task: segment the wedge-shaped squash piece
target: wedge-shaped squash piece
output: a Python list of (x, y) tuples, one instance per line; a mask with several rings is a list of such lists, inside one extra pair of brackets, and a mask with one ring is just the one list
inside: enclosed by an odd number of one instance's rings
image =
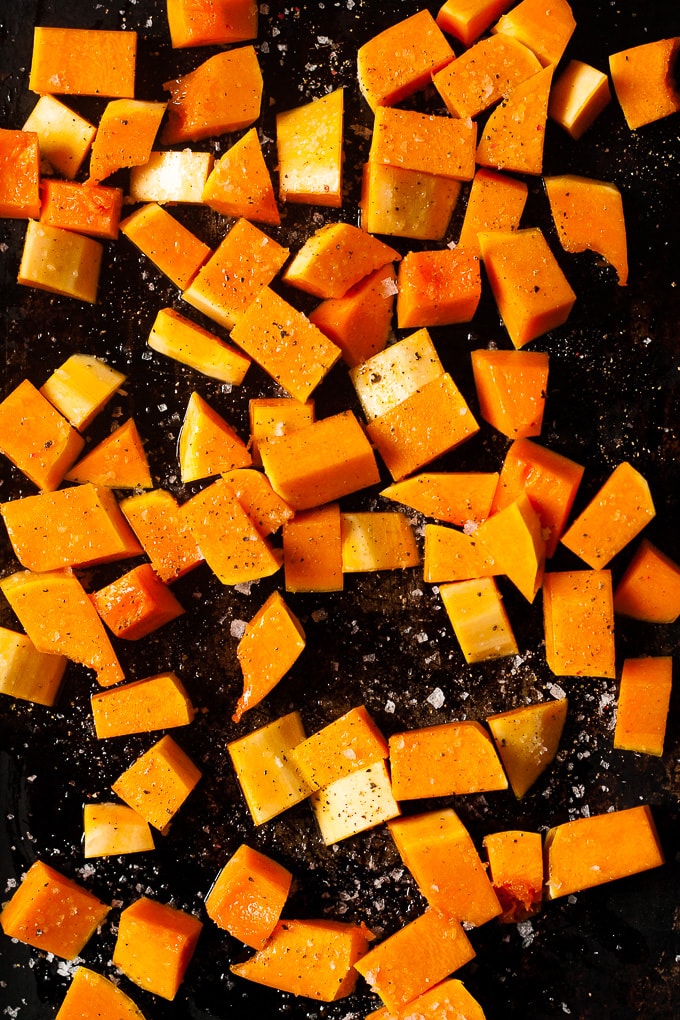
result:
[(476, 311), (481, 295), (481, 279), (479, 257), (459, 246), (452, 249), (408, 252), (399, 265), (398, 274), (397, 320), (399, 328), (426, 327), (440, 326), (471, 321)]
[(169, 583), (184, 575), (203, 561), (203, 556), (188, 528), (181, 510), (172, 494), (168, 490), (157, 489), (149, 492), (129, 497), (120, 503), (121, 510), (138, 538), (154, 569), (163, 582)]
[(165, 274), (180, 289), (186, 288), (211, 254), (210, 248), (157, 203), (148, 203), (135, 211), (121, 223), (121, 232), (147, 256), (161, 272)]
[(116, 856), (130, 853), (147, 852), (154, 849), (154, 839), (148, 823), (135, 811), (127, 805), (112, 802), (110, 803), (88, 803), (84, 804), (83, 823), (83, 854), (86, 859), (103, 856)]
[(478, 236), (485, 267), (498, 308), (513, 345), (519, 349), (534, 339), (562, 325), (567, 319), (577, 298), (539, 228), (527, 228), (513, 232), (481, 232)]
[(521, 42), (535, 52), (543, 65), (555, 65), (559, 62), (574, 31), (576, 24), (570, 4), (565, 0), (559, 0), (547, 6), (540, 0), (524, 0), (507, 13), (503, 14), (497, 23), (491, 29), (492, 33), (498, 33), (509, 36)]
[(548, 831), (545, 841), (547, 876), (546, 898), (553, 899), (579, 892), (606, 882), (617, 880), (665, 864), (664, 857), (650, 807), (645, 805), (578, 819), (558, 825)]
[(440, 594), (466, 662), (473, 663), (517, 654), (518, 648), (511, 625), (494, 577), (483, 577), (441, 585)]
[(485, 167), (536, 175), (542, 173), (545, 130), (553, 69), (552, 65), (545, 68), (515, 87), (496, 109), (492, 111), (482, 131), (476, 154), (477, 163)]
[(41, 212), (39, 139), (37, 133), (25, 130), (14, 130), (0, 127), (0, 216), (4, 218), (39, 218)]
[(383, 760), (388, 757), (388, 744), (365, 707), (361, 705), (350, 710), (301, 742), (290, 752), (290, 756), (313, 791), (325, 787), (345, 777)]
[(289, 752), (305, 739), (305, 733), (299, 712), (292, 712), (228, 744), (228, 750), (245, 799), (255, 825), (261, 825), (290, 807), (307, 798), (312, 791), (300, 773)]
[(84, 1017), (95, 1016), (115, 1017), (119, 1020), (144, 1020), (143, 1014), (130, 997), (111, 980), (84, 966), (79, 966), (75, 971), (69, 987), (54, 1020), (80, 1020)]
[(44, 224), (62, 229), (75, 231), (85, 235), (112, 240), (117, 240), (123, 200), (123, 189), (54, 179), (44, 178), (41, 182), (40, 192), (41, 198), (40, 221)]
[(255, 466), (261, 466), (261, 458), (259, 452), (260, 445), (275, 437), (312, 423), (315, 419), (315, 408), (313, 400), (301, 402), (288, 397), (271, 397), (269, 398), (252, 398), (249, 403), (250, 435), (249, 445)]
[(37, 133), (41, 158), (47, 161), (53, 169), (67, 179), (75, 178), (89, 151), (96, 132), (95, 126), (53, 96), (42, 94), (22, 127), (24, 131)]
[(614, 748), (659, 756), (663, 754), (672, 683), (672, 656), (649, 656), (641, 658), (629, 658), (624, 661), (620, 683), (614, 739)]
[(119, 508), (111, 490), (86, 484), (25, 497), (2, 504), (0, 508), (15, 554), (21, 564), (32, 571), (49, 571), (72, 566), (82, 567), (111, 562), (140, 554), (142, 550)]
[(391, 263), (365, 277), (341, 297), (326, 299), (310, 312), (309, 318), (327, 337), (341, 349), (343, 359), (349, 367), (354, 367), (385, 348), (389, 338), (397, 288), (395, 271)]
[(393, 791), (397, 800), (459, 795), (506, 789), (508, 782), (490, 736), (480, 723), (470, 720), (451, 722), (397, 733), (389, 738), (390, 761)]
[(130, 98), (134, 96), (137, 46), (137, 32), (130, 31), (66, 28), (36, 26), (34, 30), (32, 57), (28, 87), (36, 93), (86, 95), (102, 97)]
[(279, 181), (279, 199), (283, 202), (303, 203), (337, 208), (342, 206), (343, 161), (344, 88), (339, 88), (302, 106), (279, 113), (276, 117), (276, 131)]
[(321, 298), (342, 297), (348, 290), (374, 271), (400, 259), (399, 253), (388, 245), (359, 228), (349, 223), (331, 223), (322, 227), (310, 237), (292, 259), (283, 274), (284, 281), (296, 287)]
[(262, 288), (232, 329), (231, 339), (297, 400), (305, 402), (341, 356), (341, 350), (319, 330), (306, 316), (273, 290), (267, 286)]
[(202, 928), (200, 920), (189, 913), (142, 896), (121, 912), (117, 937), (112, 959), (114, 964), (132, 981), (140, 987), (171, 1002), (176, 995), (195, 950)]
[(447, 177), (383, 164), (368, 160), (364, 167), (362, 178), (361, 217), (361, 227), (372, 234), (379, 234), (423, 240), (442, 240), (446, 233), (461, 190), (460, 181)]
[(85, 444), (82, 437), (27, 378), (10, 392), (0, 404), (0, 451), (40, 489), (47, 491), (55, 490), (80, 454)]
[(95, 670), (98, 682), (103, 686), (109, 686), (122, 680), (124, 675), (103, 624), (78, 578), (69, 571), (57, 571), (46, 573), (36, 573), (26, 570), (12, 574), (0, 581), (0, 587), (30, 639), (38, 650), (45, 653), (61, 655)]
[(226, 328), (231, 329), (265, 285), (271, 282), (287, 259), (289, 252), (257, 227), (242, 218), (234, 224), (209, 260), (202, 268), (182, 296), (184, 300)]
[(233, 585), (270, 576), (280, 568), (281, 563), (278, 551), (273, 549), (259, 531), (240, 503), (232, 486), (222, 478), (218, 479), (193, 497), (182, 506), (182, 514), (187, 527), (207, 563), (222, 583), (226, 585)]
[(514, 502), (525, 490), (540, 519), (546, 541), (546, 558), (552, 556), (556, 549), (572, 507), (584, 472), (584, 467), (561, 454), (529, 439), (521, 438), (513, 442), (506, 453), (491, 511), (495, 513)]
[(590, 502), (572, 523), (562, 537), (562, 543), (594, 569), (606, 567), (616, 554), (635, 538), (656, 513), (647, 481), (628, 461), (622, 461), (614, 470)]
[(196, 0), (167, 0), (166, 7), (172, 46), (176, 48), (228, 44), (256, 38), (258, 26), (258, 5), (256, 0), (212, 0), (208, 3), (196, 2)]
[(165, 735), (147, 751), (138, 757), (116, 780), (112, 785), (113, 792), (147, 821), (151, 825), (163, 834), (167, 832), (172, 819), (200, 780), (202, 773), (170, 735)]
[[(477, 127), (471, 120), (423, 114), (416, 111), (390, 107), (378, 107), (375, 112), (373, 132), (369, 154), (369, 160), (376, 163), (397, 167), (461, 181), (471, 180), (474, 174)], [(449, 68), (460, 62), (456, 61)]]
[(493, 576), (501, 571), (489, 554), (484, 543), (478, 539), (475, 532), (470, 533), (446, 526), (426, 523), (424, 537), (424, 551), (423, 578), (426, 582), (436, 584), (474, 579), (486, 576)]
[(236, 218), (244, 217), (251, 220), (277, 226), (281, 221), (270, 173), (265, 161), (256, 128), (251, 128), (217, 161), (203, 188), (202, 201), (211, 208), (222, 214)]
[(441, 360), (427, 329), (423, 328), (396, 342), (352, 370), (350, 374), (365, 416), (369, 421), (393, 409), (424, 386), (440, 377), (444, 371)]
[(230, 970), (238, 976), (260, 984), (318, 1001), (331, 1002), (348, 996), (355, 988), (358, 978), (354, 965), (365, 953), (372, 936), (365, 926), (324, 919), (279, 921), (265, 947), (245, 962), (231, 965)]
[(489, 515), (499, 477), (497, 472), (423, 472), (408, 479), (391, 485), (381, 491), (381, 496), (404, 504), (428, 517), (463, 527), (470, 522), (479, 522)]
[(430, 905), (450, 917), (474, 926), (480, 926), (501, 913), (501, 906), (471, 837), (461, 820), (451, 807), (392, 821), (387, 825), (403, 861), (415, 880), (421, 893)]
[(81, 431), (85, 430), (116, 393), (126, 380), (126, 376), (102, 360), (83, 353), (78, 353), (71, 356), (53, 372), (40, 389), (41, 393), (69, 420), (72, 425)]
[(444, 32), (453, 36), (467, 48), (491, 26), (493, 22), (511, 6), (512, 0), (445, 0), (438, 12), (436, 18), (437, 23)]
[(553, 85), (549, 102), (548, 113), (550, 118), (560, 125), (576, 141), (589, 129), (611, 100), (611, 95), (608, 76), (590, 65), (578, 60), (570, 60)]
[(294, 516), (294, 511), (273, 489), (264, 472), (250, 468), (242, 468), (223, 473), (223, 477), (232, 487), (239, 501), (261, 535), (266, 537), (278, 531), (280, 527)]
[(396, 1011), (382, 1007), (368, 1014), (364, 1020), (408, 1020), (414, 1015), (414, 1009), (419, 1020), (438, 1020), (449, 1015), (462, 1020), (486, 1020), (482, 1008), (459, 979), (451, 978), (439, 982), (433, 987), (417, 996), (409, 1003)]
[(56, 703), (67, 662), (66, 656), (57, 654), (46, 654), (37, 650), (30, 638), (23, 634), (4, 627), (0, 627), (0, 693), (16, 698), (51, 707)]
[(491, 731), (513, 791), (520, 800), (554, 759), (557, 753), (567, 713), (567, 698), (528, 705), (487, 717), (486, 721)]
[(149, 563), (143, 563), (92, 594), (91, 598), (97, 611), (110, 630), (119, 638), (129, 640), (139, 640), (180, 616), (186, 611), (171, 591), (158, 577)]
[(110, 908), (81, 885), (38, 859), (29, 868), (18, 887), (0, 914), (0, 925), (6, 935), (43, 951), (68, 960), (76, 958), (97, 928), (104, 920)]
[[(355, 965), (374, 992), (378, 994), (389, 1010), (397, 1012), (407, 1004), (474, 958), (475, 952), (460, 923), (433, 908), (429, 908), (414, 920), (385, 939), (363, 956)], [(408, 959), (408, 966), (403, 965)]]
[(148, 338), (148, 344), (151, 349), (210, 377), (232, 385), (240, 385), (251, 363), (250, 359), (234, 347), (221, 341), (217, 336), (169, 307), (158, 311)]
[(344, 411), (282, 436), (270, 439), (261, 449), (264, 469), (274, 489), (296, 511), (324, 505), (346, 495), (377, 483), (380, 477), (373, 449), (353, 411)]
[(400, 809), (392, 792), (390, 778), (386, 763), (382, 760), (334, 781), (311, 795), (310, 802), (324, 845), (329, 846), (379, 825), (398, 816)]
[(409, 568), (419, 565), (420, 557), (413, 529), (404, 514), (397, 512), (364, 511), (360, 512), (345, 512), (341, 514), (342, 567), (344, 572), (361, 572)]
[(543, 897), (543, 845), (540, 833), (520, 830), (505, 830), (484, 836), (483, 845), (487, 856), (491, 881), (502, 908), (500, 920), (506, 923), (513, 923), (525, 920), (536, 914), (540, 909)]
[(108, 103), (100, 120), (91, 151), (89, 167), (89, 180), (97, 183), (105, 179), (118, 170), (144, 164), (149, 159), (157, 133), (166, 110), (166, 103), (145, 101), (133, 99), (114, 99)]
[(543, 587), (543, 604), (546, 660), (555, 675), (615, 678), (614, 616), (611, 572), (607, 570), (581, 570), (549, 573), (545, 575)]
[(293, 877), (290, 871), (272, 858), (242, 843), (221, 870), (205, 899), (205, 905), (208, 916), (222, 929), (252, 948), (262, 949), (275, 929), (288, 896)]
[(680, 43), (680, 36), (640, 44), (609, 56), (609, 68), (614, 89), (629, 128), (634, 130), (668, 116), (680, 110), (680, 93), (674, 80), (675, 66)]
[(646, 539), (642, 539), (616, 587), (614, 595), (614, 609), (617, 614), (653, 623), (674, 623), (680, 614), (680, 565)]
[(229, 423), (194, 390), (189, 400), (180, 432), (178, 447), (181, 479), (184, 484), (241, 467), (247, 467), (253, 462), (246, 446)]
[(357, 56), (357, 73), (360, 90), (373, 111), (379, 106), (394, 106), (429, 84), (432, 75), (454, 59), (455, 54), (429, 11), (423, 10), (398, 22), (360, 45)]
[(474, 536), (482, 546), (488, 560), (495, 564), (495, 573), (506, 575), (529, 602), (533, 601), (542, 583), (545, 561), (545, 545), (540, 518), (526, 493), (522, 493), (514, 503), (492, 515), (479, 526)]
[(69, 231), (42, 224), (36, 220), (29, 219), (17, 279), (18, 283), (92, 304), (96, 302), (103, 252), (102, 244), (97, 240)]
[(562, 247), (568, 252), (591, 250), (603, 256), (616, 270), (620, 287), (627, 284), (628, 272), (626, 229), (621, 193), (616, 185), (574, 175), (546, 176), (544, 180), (553, 218)]
[(143, 443), (134, 420), (130, 418), (98, 444), (76, 463), (66, 474), (66, 480), (82, 484), (89, 483), (98, 486), (116, 489), (152, 489), (153, 483)]
[(181, 151), (152, 151), (146, 163), (132, 168), (130, 172), (129, 189), (129, 198), (135, 202), (160, 203), (185, 203), (196, 204), (202, 202), (203, 191), (214, 162), (212, 153), (193, 151), (187, 148)]
[(474, 177), (469, 195), (458, 244), (470, 254), (480, 254), (478, 235), (480, 231), (510, 231), (518, 229), (528, 194), (527, 183), (485, 168), (479, 168)]
[(264, 699), (292, 667), (304, 650), (306, 640), (302, 625), (278, 591), (274, 591), (247, 624), (237, 648), (237, 656), (242, 672), (243, 692), (237, 703), (232, 719), (239, 723), (244, 713)]
[(119, 686), (113, 689), (93, 695), (91, 703), (96, 736), (101, 739), (186, 725), (192, 721), (195, 711), (187, 692), (178, 676), (172, 672), (165, 672), (153, 676)]
[(512, 91), (518, 85), (541, 70), (541, 63), (531, 50), (522, 43), (509, 36), (495, 35), (477, 42), (433, 77), (433, 82), (452, 117), (457, 118), (472, 118), (483, 112)]
[(251, 44), (218, 53), (210, 57), (190, 72), (163, 84), (163, 89), (171, 95), (167, 103), (168, 119), (161, 133), (161, 140), (164, 145), (195, 141), (240, 130), (253, 124), (260, 114), (263, 80), (256, 52)]
[(548, 385), (549, 357), (547, 353), (536, 351), (509, 351), (493, 349), (478, 349), (471, 352), (472, 367), (481, 416), (496, 429), (511, 439), (538, 436), (541, 432)]
[(296, 512), (293, 518), (283, 524), (284, 571), (286, 591), (294, 592), (311, 591), (342, 591), (344, 584), (342, 561), (341, 522), (339, 505), (335, 502), (317, 508)]

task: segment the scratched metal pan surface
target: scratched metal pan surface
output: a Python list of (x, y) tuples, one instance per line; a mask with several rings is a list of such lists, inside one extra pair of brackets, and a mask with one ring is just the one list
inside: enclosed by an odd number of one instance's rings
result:
[[(558, 759), (519, 803), (510, 792), (438, 800), (457, 809), (479, 848), (486, 833), (506, 828), (545, 829), (566, 819), (651, 803), (667, 859), (664, 867), (552, 903), (521, 927), (490, 923), (469, 933), (477, 955), (459, 974), (491, 1020), (563, 1018), (627, 1020), (680, 1016), (678, 694), (673, 696), (664, 756), (657, 758), (612, 749), (617, 682), (553, 677), (545, 664), (540, 597), (531, 606), (500, 580), (521, 653), (511, 660), (466, 666), (436, 592), (416, 570), (347, 576), (342, 594), (286, 596), (307, 632), (307, 649), (280, 685), (237, 726), (230, 719), (240, 688), (234, 623), (249, 619), (282, 576), (239, 590), (223, 587), (207, 569), (198, 569), (174, 587), (187, 613), (145, 641), (116, 644), (129, 680), (170, 669), (180, 674), (198, 710), (196, 720), (174, 735), (204, 774), (153, 853), (84, 861), (81, 843), (83, 803), (110, 798), (110, 783), (158, 734), (95, 741), (88, 703), (96, 685), (86, 669), (71, 664), (54, 710), (0, 697), (0, 899), (5, 900), (29, 865), (40, 857), (114, 905), (109, 918), (82, 952), (83, 963), (117, 978), (111, 959), (119, 910), (143, 893), (193, 913), (206, 923), (176, 1001), (160, 1000), (119, 978), (149, 1020), (223, 1020), (242, 1017), (357, 1020), (380, 1004), (361, 981), (352, 997), (327, 1005), (251, 985), (230, 975), (230, 964), (247, 956), (246, 948), (206, 919), (202, 901), (224, 861), (244, 840), (288, 866), (296, 878), (285, 916), (364, 921), (381, 938), (420, 914), (423, 903), (384, 826), (324, 848), (306, 803), (255, 829), (225, 751), (229, 741), (296, 707), (310, 733), (356, 704), (365, 704), (386, 733), (458, 719), (475, 719), (566, 691), (570, 707)], [(615, 182), (622, 191), (629, 235), (630, 281), (625, 289), (597, 255), (565, 255), (557, 245), (540, 179), (530, 179), (525, 223), (542, 226), (578, 297), (567, 324), (531, 344), (550, 353), (550, 381), (542, 442), (587, 466), (576, 508), (582, 507), (616, 464), (627, 458), (648, 477), (658, 511), (646, 533), (671, 556), (680, 560), (678, 325), (680, 321), (679, 116), (630, 132), (615, 100), (578, 144), (549, 122), (546, 133), (545, 172), (568, 171)], [(127, 383), (87, 434), (92, 443), (132, 414), (145, 440), (155, 482), (184, 500), (201, 485), (181, 486), (176, 456), (178, 432), (189, 395), (195, 388), (245, 436), (249, 398), (282, 394), (254, 365), (243, 386), (232, 390), (150, 352), (145, 341), (159, 307), (184, 309), (178, 291), (124, 239), (106, 244), (98, 302), (92, 307), (15, 284), (26, 223), (4, 220), (0, 226), (2, 309), (2, 397), (26, 376), (38, 386), (73, 351), (98, 355), (128, 375)], [(341, 211), (289, 205), (274, 236), (295, 250), (319, 225), (337, 217), (357, 222), (361, 166), (368, 152), (371, 117), (355, 81), (355, 50), (373, 34), (423, 6), (408, 0), (279, 1), (262, 5), (257, 49), (266, 83), (260, 129), (265, 155), (276, 181), (275, 114), (344, 85), (346, 92), (345, 202)], [(164, 99), (161, 83), (191, 69), (213, 50), (172, 51), (162, 1), (3, 0), (0, 16), (0, 124), (19, 129), (36, 101), (27, 88), (34, 25), (127, 29), (139, 32), (138, 98)], [(680, 33), (677, 9), (666, 0), (574, 0), (577, 27), (566, 53), (606, 70), (608, 54), (634, 44)], [(2, 1014), (28, 1020), (53, 1018), (74, 968), (0, 935), (0, 1005)], [(478, 346), (511, 347), (487, 288), (473, 323), (431, 331), (443, 360), (476, 411), (469, 355)], [(626, 656), (678, 653), (678, 628), (619, 621), (616, 633), (618, 666)], [(478, 436), (433, 466), (442, 470), (498, 470), (509, 443), (484, 423)], [(336, 366), (314, 395), (319, 417), (357, 404), (345, 368)], [(230, 224), (205, 208), (172, 210), (210, 245), (216, 245)], [(3, 459), (0, 499), (12, 500), (35, 490)], [(376, 488), (345, 499), (345, 508), (392, 509)], [(0, 542), (3, 576), (18, 567), (3, 529)], [(73, 107), (96, 119), (103, 104), (74, 98)], [(562, 548), (550, 569), (573, 569), (580, 564)], [(110, 566), (84, 578), (94, 589), (116, 573)], [(445, 241), (456, 241), (468, 188)], [(223, 153), (236, 135), (196, 146)], [(417, 108), (442, 112), (434, 95), (415, 99)], [(611, 565), (617, 578), (631, 556), (627, 549)], [(0, 624), (19, 626), (3, 599)], [(419, 801), (403, 805), (407, 814), (431, 806)], [(287, 296), (307, 311), (306, 298), (288, 290)], [(420, 543), (424, 518), (411, 514)]]

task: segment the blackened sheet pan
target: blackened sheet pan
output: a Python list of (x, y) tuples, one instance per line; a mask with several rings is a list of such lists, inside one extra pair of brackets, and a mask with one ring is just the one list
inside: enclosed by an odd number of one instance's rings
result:
[[(382, 937), (420, 913), (424, 904), (383, 827), (325, 849), (305, 803), (254, 829), (224, 748), (229, 740), (297, 707), (310, 733), (356, 704), (365, 703), (385, 733), (457, 719), (475, 719), (565, 691), (569, 699), (568, 720), (557, 760), (519, 804), (510, 791), (450, 800), (476, 840), (502, 828), (538, 829), (591, 813), (651, 803), (667, 859), (665, 867), (555, 902), (521, 927), (490, 923), (470, 934), (478, 956), (459, 973), (491, 1020), (564, 1018), (628, 1020), (680, 1016), (678, 696), (673, 695), (665, 753), (661, 759), (613, 750), (617, 682), (555, 678), (544, 664), (540, 596), (531, 607), (500, 581), (521, 651), (516, 659), (466, 667), (437, 595), (417, 570), (348, 577), (342, 594), (287, 596), (308, 634), (305, 653), (273, 693), (237, 726), (230, 719), (240, 687), (232, 622), (249, 619), (281, 577), (238, 591), (222, 586), (201, 568), (174, 586), (187, 614), (144, 642), (117, 645), (129, 680), (172, 668), (180, 674), (199, 710), (195, 722), (175, 735), (205, 775), (153, 853), (85, 862), (81, 845), (83, 803), (108, 798), (111, 782), (157, 735), (95, 741), (88, 702), (96, 685), (87, 670), (71, 665), (55, 710), (0, 698), (0, 899), (4, 900), (37, 856), (84, 883), (115, 909), (81, 957), (86, 964), (111, 977), (117, 912), (143, 892), (192, 912), (206, 921), (196, 954), (174, 1003), (157, 999), (120, 979), (149, 1020), (224, 1020), (243, 1016), (355, 1020), (379, 1005), (362, 982), (351, 998), (327, 1005), (260, 988), (230, 976), (229, 965), (245, 955), (244, 947), (205, 919), (202, 902), (223, 862), (245, 840), (290, 867), (296, 879), (286, 916), (326, 916), (365, 923)], [(577, 504), (582, 507), (617, 463), (628, 458), (650, 481), (658, 512), (646, 534), (672, 557), (680, 560), (678, 331), (680, 319), (679, 116), (630, 132), (615, 100), (579, 143), (547, 124), (545, 173), (568, 171), (615, 182), (622, 190), (629, 234), (630, 282), (618, 288), (613, 271), (594, 255), (565, 256), (555, 240), (540, 179), (531, 179), (525, 223), (542, 225), (579, 299), (568, 323), (531, 346), (550, 353), (550, 383), (542, 442), (588, 466)], [(87, 434), (92, 443), (132, 414), (145, 438), (155, 481), (183, 499), (201, 486), (180, 485), (175, 446), (188, 395), (196, 389), (246, 436), (249, 398), (281, 393), (254, 365), (243, 387), (231, 390), (148, 351), (149, 326), (162, 305), (185, 310), (178, 292), (123, 238), (106, 246), (98, 303), (91, 307), (15, 284), (25, 223), (0, 221), (2, 396), (26, 376), (38, 385), (70, 354), (80, 350), (103, 358), (128, 375), (128, 382)], [(267, 161), (275, 175), (275, 114), (343, 85), (346, 89), (346, 198), (342, 211), (288, 206), (276, 238), (296, 249), (315, 228), (337, 216), (356, 222), (361, 165), (368, 151), (371, 117), (355, 82), (355, 49), (376, 32), (423, 6), (408, 0), (302, 0), (292, 3), (262, 3), (257, 47), (266, 83), (260, 129)], [(34, 25), (135, 29), (140, 34), (137, 97), (163, 100), (161, 83), (195, 66), (213, 50), (172, 51), (162, 1), (3, 0), (0, 15), (0, 124), (20, 128), (36, 100), (27, 87)], [(606, 70), (608, 54), (630, 45), (680, 33), (677, 6), (665, 0), (573, 0), (577, 27), (566, 53)], [(30, 1020), (54, 1017), (74, 967), (0, 936), (0, 1005), (4, 1015)], [(510, 345), (487, 289), (472, 324), (432, 331), (444, 362), (476, 410), (468, 353), (477, 346)], [(678, 628), (618, 621), (616, 638), (619, 669), (625, 656), (678, 653)], [(508, 444), (505, 439), (484, 425), (479, 436), (436, 464), (440, 470), (499, 469)], [(357, 404), (345, 369), (337, 366), (315, 394), (319, 417)], [(217, 245), (229, 223), (207, 209), (172, 210), (210, 245)], [(14, 499), (35, 490), (2, 460), (0, 500)], [(390, 508), (376, 490), (345, 500), (345, 507)], [(17, 568), (4, 530), (0, 542), (3, 575)], [(73, 101), (73, 106), (93, 118), (102, 111), (96, 100)], [(561, 549), (550, 569), (574, 568), (578, 563)], [(222, 153), (237, 136), (197, 145)], [(446, 240), (457, 240), (465, 191)], [(631, 555), (627, 549), (611, 565), (617, 578)], [(0, 624), (17, 625), (3, 599)], [(99, 587), (107, 573), (102, 569), (86, 580)], [(407, 813), (432, 805), (406, 804)], [(306, 310), (305, 298), (287, 293)]]

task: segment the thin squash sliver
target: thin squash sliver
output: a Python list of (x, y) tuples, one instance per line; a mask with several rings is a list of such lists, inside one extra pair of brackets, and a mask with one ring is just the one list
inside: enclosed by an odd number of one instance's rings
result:
[(479, 522), (489, 515), (499, 479), (498, 472), (429, 472), (425, 471), (389, 486), (380, 492), (382, 497), (405, 504), (428, 517), (462, 527), (471, 522)]
[(278, 590), (274, 590), (248, 623), (238, 644), (236, 653), (241, 668), (243, 688), (232, 717), (235, 722), (240, 722), (244, 713), (261, 702), (283, 678), (304, 651), (306, 639), (303, 627)]
[(251, 362), (250, 358), (233, 346), (224, 342), (214, 334), (171, 308), (163, 308), (157, 314), (148, 337), (148, 344), (151, 349), (210, 377), (232, 385), (241, 385)]

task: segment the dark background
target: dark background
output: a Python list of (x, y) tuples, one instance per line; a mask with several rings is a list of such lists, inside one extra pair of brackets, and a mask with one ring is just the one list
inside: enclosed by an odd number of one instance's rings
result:
[[(115, 908), (83, 953), (84, 962), (110, 977), (117, 911), (143, 893), (195, 913), (206, 921), (196, 953), (174, 1004), (158, 1000), (121, 979), (147, 1018), (219, 1020), (247, 1016), (355, 1020), (379, 1005), (362, 982), (352, 998), (327, 1006), (232, 979), (228, 966), (245, 955), (245, 948), (205, 918), (202, 901), (223, 862), (244, 839), (288, 866), (297, 878), (285, 914), (363, 921), (380, 936), (389, 934), (422, 911), (422, 901), (383, 827), (325, 849), (305, 803), (254, 830), (228, 759), (227, 742), (297, 707), (310, 733), (356, 704), (365, 703), (385, 733), (462, 718), (475, 718), (567, 692), (570, 712), (557, 760), (519, 804), (510, 791), (441, 801), (455, 806), (479, 847), (485, 833), (505, 828), (540, 829), (585, 814), (651, 803), (668, 862), (660, 869), (545, 905), (541, 913), (520, 929), (491, 922), (471, 935), (478, 957), (458, 973), (492, 1020), (504, 1018), (660, 1018), (680, 1015), (678, 912), (678, 696), (673, 695), (665, 755), (660, 759), (613, 750), (616, 682), (553, 677), (544, 661), (540, 596), (532, 606), (500, 580), (520, 650), (519, 658), (466, 667), (437, 595), (418, 570), (347, 577), (342, 594), (285, 596), (307, 631), (306, 651), (276, 690), (237, 727), (230, 718), (241, 687), (230, 623), (250, 618), (282, 576), (263, 581), (246, 591), (227, 589), (203, 567), (173, 586), (187, 614), (143, 642), (116, 645), (130, 681), (170, 668), (179, 673), (199, 711), (193, 725), (173, 734), (205, 774), (154, 853), (84, 862), (80, 842), (84, 801), (110, 799), (110, 784), (159, 734), (95, 741), (88, 702), (97, 685), (88, 671), (71, 664), (55, 710), (0, 698), (0, 902), (37, 856), (80, 881)], [(646, 532), (666, 553), (679, 560), (678, 325), (680, 314), (678, 115), (630, 133), (615, 100), (578, 144), (548, 123), (544, 172), (574, 172), (615, 182), (624, 194), (631, 270), (628, 288), (617, 287), (614, 271), (593, 254), (566, 256), (555, 240), (540, 179), (532, 179), (524, 223), (543, 227), (579, 299), (566, 325), (530, 345), (550, 353), (549, 394), (541, 442), (587, 465), (576, 508), (580, 509), (621, 459), (629, 459), (649, 480), (658, 511)], [(158, 308), (170, 306), (203, 321), (125, 238), (106, 245), (98, 303), (92, 307), (15, 285), (25, 223), (0, 222), (2, 397), (26, 376), (38, 386), (70, 354), (79, 350), (101, 357), (128, 375), (128, 382), (87, 433), (92, 444), (109, 432), (112, 423), (134, 415), (147, 446), (155, 482), (184, 499), (201, 486), (179, 484), (176, 442), (188, 396), (195, 388), (246, 437), (248, 399), (280, 393), (255, 365), (234, 391), (150, 352), (145, 341)], [(274, 115), (342, 85), (346, 86), (346, 198), (342, 211), (289, 206), (274, 237), (296, 249), (323, 221), (357, 218), (361, 164), (367, 155), (371, 117), (355, 83), (355, 49), (374, 33), (422, 7), (408, 0), (330, 0), (263, 6), (257, 45), (265, 82), (261, 128), (266, 159), (275, 173)], [(140, 33), (137, 97), (164, 100), (161, 82), (192, 69), (214, 50), (172, 51), (161, 0), (94, 4), (87, 0), (4, 0), (0, 13), (0, 125), (21, 128), (36, 99), (26, 90), (34, 24), (133, 29)], [(606, 70), (609, 52), (680, 32), (680, 19), (669, 1), (574, 0), (577, 28), (566, 53)], [(52, 1018), (68, 984), (71, 967), (0, 935), (0, 1004), (22, 1020)], [(444, 362), (476, 411), (468, 352), (491, 342), (510, 347), (487, 287), (474, 323), (431, 331)], [(618, 667), (626, 656), (677, 653), (679, 628), (619, 620), (616, 633)], [(443, 470), (498, 470), (509, 443), (482, 422), (481, 434), (435, 465)], [(344, 367), (337, 365), (315, 394), (319, 417), (357, 404)], [(210, 245), (217, 245), (229, 223), (207, 209), (172, 210)], [(4, 459), (0, 467), (1, 501), (35, 491)], [(345, 508), (392, 509), (375, 488), (342, 501)], [(72, 106), (96, 121), (103, 103), (66, 98)], [(124, 567), (94, 570), (85, 580), (98, 588)], [(17, 568), (4, 533), (0, 545), (3, 575)], [(221, 154), (237, 139), (235, 135), (195, 145)], [(583, 566), (562, 549), (550, 569)], [(466, 188), (446, 240), (457, 239)], [(420, 95), (415, 106), (441, 112), (435, 96)], [(617, 578), (631, 556), (628, 548), (611, 565)], [(437, 687), (445, 694), (441, 709), (426, 700)], [(0, 625), (17, 626), (3, 600)], [(307, 298), (287, 289), (286, 297), (307, 310)], [(433, 804), (405, 804), (408, 813)]]

